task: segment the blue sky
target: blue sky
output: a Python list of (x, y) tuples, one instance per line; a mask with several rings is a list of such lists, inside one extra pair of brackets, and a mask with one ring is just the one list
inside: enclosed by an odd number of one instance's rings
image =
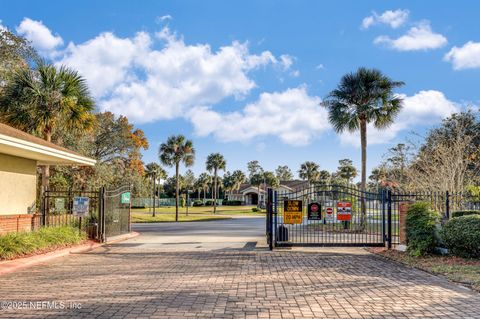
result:
[(193, 169), (197, 174), (203, 171), (205, 158), (211, 151), (225, 154), (228, 170), (245, 169), (249, 160), (259, 160), (265, 169), (272, 170), (279, 165), (288, 165), (296, 172), (300, 163), (309, 160), (317, 161), (322, 169), (335, 170), (339, 159), (351, 158), (359, 169), (360, 163), (359, 137), (355, 134), (338, 135), (331, 130), (323, 110), (318, 104), (337, 84), (341, 76), (362, 66), (378, 68), (394, 79), (403, 81), (407, 84), (396, 92), (405, 98), (405, 107), (396, 124), (383, 132), (369, 130), (368, 169), (377, 165), (388, 148), (403, 140), (413, 131), (423, 133), (453, 112), (478, 105), (480, 99), (478, 87), (480, 71), (480, 38), (478, 20), (480, 5), (473, 1), (465, 1), (459, 5), (428, 1), (118, 1), (44, 2), (18, 1), (1, 1), (0, 26), (7, 27), (28, 38), (45, 57), (58, 64), (66, 64), (79, 70), (88, 79), (99, 109), (127, 115), (138, 127), (144, 130), (150, 142), (150, 149), (143, 154), (145, 162), (156, 161), (159, 144), (172, 134), (181, 133), (194, 140), (198, 158)]

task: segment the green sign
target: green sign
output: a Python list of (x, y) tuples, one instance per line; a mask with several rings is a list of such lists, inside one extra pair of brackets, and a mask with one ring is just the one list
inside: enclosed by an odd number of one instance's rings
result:
[(131, 193), (129, 192), (124, 192), (126, 193), (122, 193), (121, 198), (121, 203), (124, 204), (129, 204), (131, 199)]

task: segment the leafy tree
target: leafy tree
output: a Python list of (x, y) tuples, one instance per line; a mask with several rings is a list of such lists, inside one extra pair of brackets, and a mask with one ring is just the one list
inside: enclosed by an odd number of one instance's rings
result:
[(184, 184), (186, 191), (191, 190), (193, 190), (196, 180), (195, 176), (192, 170), (188, 169), (183, 176), (184, 178)]
[[(164, 186), (163, 184), (164, 191), (170, 198), (170, 196), (174, 197), (176, 193), (177, 181), (176, 176), (171, 176), (173, 177), (168, 177), (165, 181)], [(183, 176), (179, 174), (178, 178), (178, 182), (179, 192), (181, 192), (185, 191), (185, 183), (184, 178)]]
[(273, 188), (276, 188), (280, 186), (280, 181), (276, 175), (273, 172), (267, 171), (265, 173), (264, 171), (264, 176), (266, 184)]
[(254, 160), (247, 163), (247, 169), (249, 173), (249, 178), (258, 173), (263, 172), (263, 169), (257, 160)]
[(223, 187), (223, 188), (227, 193), (233, 191), (235, 187), (235, 180), (232, 173), (228, 171), (223, 175), (222, 181)]
[(226, 168), (226, 161), (224, 157), (219, 153), (211, 153), (207, 158), (206, 163), (206, 167), (207, 171), (212, 172), (213, 172), (213, 183), (214, 181), (213, 190), (214, 198), (213, 213), (216, 214), (216, 206), (217, 206), (216, 202), (218, 195), (218, 191), (217, 187), (218, 181), (217, 179), (218, 175), (218, 170), (225, 170)]
[[(0, 117), (9, 124), (28, 132), (39, 134), (47, 141), (52, 142), (52, 136), (59, 127), (64, 127), (71, 130), (84, 130), (89, 128), (93, 125), (94, 119), (92, 112), (94, 108), (94, 103), (90, 95), (85, 79), (75, 71), (64, 66), (58, 68), (53, 65), (41, 63), (36, 69), (23, 68), (17, 71), (7, 83), (0, 98)], [(50, 169), (49, 165), (44, 165), (42, 173), (42, 187), (48, 188)]]
[(175, 220), (178, 221), (179, 192), (180, 190), (179, 179), (179, 175), (180, 164), (183, 163), (187, 167), (192, 166), (194, 162), (195, 158), (195, 150), (193, 144), (191, 140), (187, 140), (183, 135), (173, 135), (168, 138), (166, 142), (161, 144), (159, 150), (159, 156), (160, 160), (163, 164), (171, 167), (174, 166), (175, 168), (175, 173), (176, 185), (175, 189), (176, 205), (176, 211)]
[(286, 165), (282, 166), (278, 166), (276, 170), (275, 169), (275, 173), (277, 177), (280, 181), (289, 181), (293, 179), (293, 174), (290, 168)]
[(151, 176), (155, 175), (158, 180), (163, 180), (167, 178), (167, 173), (158, 163), (152, 162), (145, 165), (145, 173), (147, 176)]
[(339, 160), (339, 165), (337, 171), (337, 175), (343, 179), (347, 181), (347, 183), (351, 183), (353, 178), (357, 177), (357, 171), (353, 164), (352, 160), (348, 159), (341, 159), (343, 160)]
[[(376, 69), (359, 68), (356, 73), (350, 73), (343, 76), (337, 88), (331, 92), (322, 104), (328, 109), (329, 115), (329, 120), (335, 130), (339, 133), (346, 131), (354, 132), (360, 130), (361, 150), (361, 188), (364, 192), (366, 188), (367, 135), (367, 124), (372, 123), (375, 128), (379, 129), (383, 129), (392, 124), (402, 107), (402, 99), (397, 95), (393, 93), (394, 89), (403, 85), (405, 82), (394, 81)], [(362, 212), (362, 223), (364, 224), (366, 217), (366, 203), (363, 199), (361, 204)]]
[(307, 180), (310, 184), (319, 180), (319, 166), (316, 162), (308, 161), (301, 164), (300, 169), (298, 172), (299, 173), (299, 177), (303, 180)]
[(2, 90), (2, 89), (15, 73), (21, 69), (28, 68), (29, 66), (39, 62), (40, 60), (37, 53), (29, 43), (27, 39), (17, 35), (6, 29), (0, 29), (0, 95)]

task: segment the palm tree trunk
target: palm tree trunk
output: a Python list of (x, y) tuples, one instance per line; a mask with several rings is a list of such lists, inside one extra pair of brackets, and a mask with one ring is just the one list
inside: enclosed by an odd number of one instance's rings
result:
[(214, 206), (214, 210), (213, 213), (216, 214), (216, 208), (217, 192), (217, 170), (215, 167), (214, 172), (214, 204), (213, 202)]
[(177, 221), (178, 223), (179, 209), (179, 163), (176, 163), (176, 206), (175, 221)]
[(366, 201), (365, 197), (366, 185), (366, 176), (367, 144), (367, 124), (365, 119), (361, 119), (360, 125), (361, 145), (361, 189), (362, 193), (361, 200), (361, 211), (362, 215), (361, 220), (361, 225), (362, 231), (365, 227), (366, 217)]

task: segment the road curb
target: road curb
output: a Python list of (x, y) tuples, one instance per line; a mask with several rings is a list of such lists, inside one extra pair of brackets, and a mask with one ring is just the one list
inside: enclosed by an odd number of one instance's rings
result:
[(87, 252), (100, 247), (106, 244), (110, 244), (126, 240), (132, 238), (136, 237), (140, 234), (137, 232), (132, 232), (125, 235), (121, 235), (114, 238), (113, 240), (106, 243), (100, 243), (92, 241), (82, 244), (65, 248), (42, 254), (29, 257), (15, 259), (13, 260), (0, 261), (0, 276), (17, 271), (21, 269), (28, 268), (57, 258), (66, 256), (71, 254)]

